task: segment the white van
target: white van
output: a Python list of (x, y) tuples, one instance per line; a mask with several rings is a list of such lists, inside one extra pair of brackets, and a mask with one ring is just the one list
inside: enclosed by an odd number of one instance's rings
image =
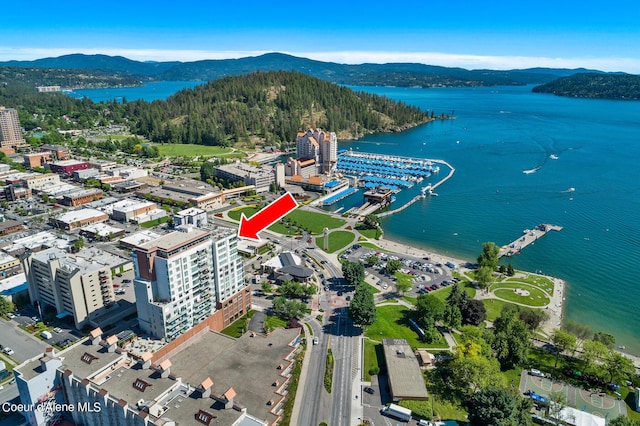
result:
[(39, 335), (44, 339), (51, 339), (52, 337), (52, 333), (48, 331), (44, 331)]

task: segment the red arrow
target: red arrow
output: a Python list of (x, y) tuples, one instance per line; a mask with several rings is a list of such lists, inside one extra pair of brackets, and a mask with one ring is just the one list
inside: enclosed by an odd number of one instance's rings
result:
[(298, 204), (290, 193), (287, 192), (247, 220), (243, 212), (241, 215), (240, 226), (238, 232), (238, 237), (249, 239), (256, 241), (262, 241), (257, 234), (279, 220), (293, 210), (297, 208)]

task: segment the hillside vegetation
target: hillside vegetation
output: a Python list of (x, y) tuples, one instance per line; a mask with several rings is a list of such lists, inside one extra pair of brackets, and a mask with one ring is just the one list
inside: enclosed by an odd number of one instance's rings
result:
[(533, 88), (533, 92), (540, 93), (549, 93), (561, 96), (588, 98), (628, 100), (640, 100), (640, 76), (627, 74), (610, 74), (588, 73), (581, 73), (565, 77), (563, 77), (548, 83)]
[(277, 144), (288, 141), (294, 141), (298, 132), (312, 126), (335, 131), (341, 137), (354, 137), (373, 132), (395, 131), (429, 121), (430, 117), (419, 109), (387, 98), (362, 92), (355, 92), (347, 88), (296, 72), (274, 71), (253, 73), (243, 76), (222, 78), (194, 88), (183, 90), (163, 101), (146, 102), (140, 101), (127, 103), (127, 109), (138, 119), (132, 130), (156, 142), (181, 143), (227, 146), (257, 138), (268, 144)]

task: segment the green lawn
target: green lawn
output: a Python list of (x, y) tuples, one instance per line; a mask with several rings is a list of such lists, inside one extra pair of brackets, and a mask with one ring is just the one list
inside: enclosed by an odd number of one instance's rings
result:
[(357, 243), (362, 247), (370, 248), (377, 251), (378, 252), (390, 252), (387, 250), (385, 250), (372, 243), (366, 242)]
[(455, 420), (461, 422), (466, 422), (467, 413), (461, 406), (455, 405), (448, 401), (440, 400), (437, 396), (433, 396), (433, 410), (435, 415), (444, 420)]
[(209, 146), (193, 144), (151, 144), (159, 149), (160, 155), (173, 157), (180, 156), (217, 156), (232, 153), (233, 149), (217, 146)]
[(396, 272), (394, 275), (397, 279), (397, 283), (405, 283), (409, 284), (413, 289), (413, 276), (405, 273), (400, 272)]
[(356, 230), (362, 235), (369, 239), (376, 239), (381, 233), (381, 231), (377, 229), (367, 229), (359, 227), (356, 227)]
[[(342, 219), (336, 218), (326, 214), (306, 211), (297, 209), (287, 215), (284, 219), (292, 221), (316, 234), (321, 234), (325, 228), (332, 229), (338, 228), (344, 225), (346, 221)], [(239, 220), (242, 212), (248, 219), (259, 210), (254, 207), (247, 206), (246, 208), (239, 208), (233, 209), (228, 212), (229, 217), (235, 220)], [(293, 233), (291, 228), (288, 227), (280, 221), (267, 228), (271, 231), (286, 235)]]
[(489, 321), (493, 321), (500, 316), (502, 309), (504, 305), (510, 304), (510, 303), (495, 299), (483, 299), (482, 302), (486, 308), (487, 318), (485, 318)]
[(241, 337), (247, 328), (248, 322), (255, 312), (253, 309), (246, 314), (221, 331), (221, 333), (232, 337), (237, 338)]
[(171, 221), (171, 217), (167, 216), (146, 222), (140, 224), (140, 227), (145, 228), (151, 228), (160, 224), (166, 223)]
[(367, 283), (364, 284), (371, 290), (372, 294), (376, 294), (380, 292), (380, 290), (373, 286)]
[(418, 335), (410, 326), (408, 320), (415, 313), (406, 307), (399, 305), (391, 305), (387, 306), (382, 306), (377, 308), (377, 321), (367, 329), (365, 336), (377, 341), (381, 341), (385, 338), (398, 338), (405, 339), (412, 348), (423, 347), (427, 348), (431, 347), (438, 348), (443, 348), (447, 347), (444, 337), (440, 336), (440, 340), (431, 344), (427, 344), (420, 341)]
[[(537, 287), (522, 283), (508, 283), (495, 283), (491, 288), (496, 296), (508, 301), (524, 304), (533, 307), (540, 307), (548, 305), (550, 302), (549, 298), (544, 293), (544, 292)], [(530, 295), (520, 295), (515, 292), (516, 289), (520, 289), (528, 291)]]
[(414, 306), (417, 305), (417, 297), (407, 296), (403, 296), (402, 299), (414, 305)]
[(554, 289), (554, 285), (553, 281), (546, 277), (535, 275), (528, 274), (526, 278), (519, 278), (513, 277), (506, 279), (506, 282), (522, 282), (538, 287), (543, 290), (544, 290), (551, 295)]
[(267, 315), (265, 318), (265, 324), (270, 330), (274, 330), (276, 328), (284, 328), (288, 325), (287, 321), (283, 320), (276, 316)]
[[(329, 233), (328, 238), (328, 252), (332, 253), (345, 247), (353, 242), (355, 238), (355, 234), (349, 231), (337, 230)], [(316, 238), (316, 245), (321, 248), (324, 248), (324, 237), (323, 236)]]
[(365, 381), (371, 381), (371, 376), (369, 372), (371, 368), (376, 367), (381, 368), (381, 365), (378, 359), (377, 354), (376, 347), (379, 346), (381, 347), (381, 344), (375, 343), (365, 338), (364, 343), (364, 369), (363, 376)]

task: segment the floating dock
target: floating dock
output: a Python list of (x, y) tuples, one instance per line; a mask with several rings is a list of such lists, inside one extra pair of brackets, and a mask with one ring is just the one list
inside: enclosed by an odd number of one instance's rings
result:
[(520, 254), (520, 251), (527, 246), (533, 243), (540, 237), (544, 236), (550, 231), (561, 231), (563, 227), (549, 224), (540, 224), (530, 230), (526, 228), (523, 232), (523, 235), (509, 244), (501, 247), (499, 254), (499, 257), (507, 256), (508, 257), (514, 255)]

